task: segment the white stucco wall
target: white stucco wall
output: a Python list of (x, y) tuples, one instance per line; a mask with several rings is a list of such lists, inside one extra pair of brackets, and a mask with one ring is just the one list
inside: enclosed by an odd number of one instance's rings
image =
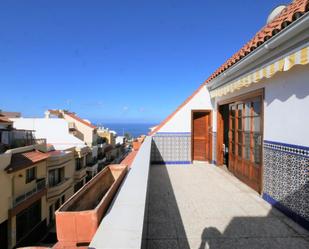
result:
[[(219, 101), (225, 100), (258, 89), (263, 88), (265, 89), (264, 110), (264, 140), (300, 145), (305, 146), (309, 146), (309, 65), (305, 66), (297, 66), (286, 72), (279, 73), (273, 77), (262, 81), (247, 88), (244, 88), (229, 95), (217, 98), (214, 104), (215, 108)], [(216, 111), (215, 109), (213, 114), (214, 126), (214, 131), (216, 131)]]
[(18, 129), (35, 130), (35, 138), (46, 138), (48, 143), (53, 145), (55, 149), (60, 150), (64, 150), (75, 147), (79, 147), (82, 148), (87, 146), (82, 141), (70, 134), (69, 135), (68, 124), (66, 120), (58, 118), (53, 119), (39, 118), (17, 118), (10, 120), (14, 121), (13, 126)]
[(206, 87), (202, 87), (198, 93), (180, 110), (162, 127), (157, 131), (160, 132), (191, 132), (191, 111), (194, 110), (207, 110), (212, 109), (212, 105), (210, 99), (209, 93), (207, 88)]
[(282, 73), (279, 77), (275, 77), (270, 84), (266, 84), (264, 107), (265, 105), (264, 124), (264, 140), (268, 140), (305, 146), (309, 146), (309, 65), (305, 66), (299, 66), (286, 73)]

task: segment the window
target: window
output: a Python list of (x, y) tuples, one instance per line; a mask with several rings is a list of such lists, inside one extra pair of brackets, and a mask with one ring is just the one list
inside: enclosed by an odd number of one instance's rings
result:
[(26, 170), (26, 183), (28, 183), (34, 180), (35, 180), (36, 176), (36, 167), (32, 167), (32, 168)]
[(82, 167), (82, 159), (84, 158), (77, 158), (75, 161), (75, 166), (76, 170), (80, 170)]
[(62, 168), (54, 169), (49, 171), (49, 186), (52, 187), (57, 185), (63, 181), (64, 179), (64, 167)]

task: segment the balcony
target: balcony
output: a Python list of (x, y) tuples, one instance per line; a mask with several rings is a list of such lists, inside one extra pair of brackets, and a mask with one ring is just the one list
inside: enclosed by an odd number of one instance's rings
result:
[(93, 160), (92, 160), (88, 162), (87, 162), (86, 166), (88, 167), (92, 167), (96, 165), (98, 162), (97, 158), (93, 158)]
[(17, 206), (43, 190), (45, 190), (46, 186), (46, 180), (44, 179), (38, 179), (36, 183), (36, 186), (31, 190), (26, 192), (21, 195), (17, 196), (18, 197), (13, 198), (12, 206), (13, 208)]
[(47, 197), (48, 199), (55, 198), (59, 197), (65, 191), (72, 186), (73, 182), (73, 179), (69, 178), (64, 178), (61, 182), (53, 186), (49, 186), (49, 187), (47, 191)]
[(27, 146), (31, 145), (35, 145), (37, 144), (39, 145), (46, 144), (46, 139), (36, 139), (34, 136), (33, 131), (27, 130), (0, 130), (0, 139), (1, 137), (0, 146), (0, 153), (4, 153), (6, 150), (11, 149)]
[(75, 123), (74, 122), (70, 122), (69, 121), (68, 126), (70, 132), (75, 132), (77, 130), (76, 127)]
[(74, 174), (74, 178), (75, 180), (79, 180), (86, 176), (86, 169), (87, 171), (86, 167), (84, 167), (76, 169), (75, 173)]
[(223, 168), (206, 163), (190, 164), (175, 164), (170, 166), (151, 164), (151, 154), (156, 149), (151, 137), (147, 137), (136, 156), (129, 172), (111, 207), (102, 221), (89, 247), (105, 249), (110, 248), (177, 248), (181, 249), (196, 248), (268, 248), (308, 248), (309, 244), (308, 239), (309, 233), (262, 199), (258, 194), (236, 178)]

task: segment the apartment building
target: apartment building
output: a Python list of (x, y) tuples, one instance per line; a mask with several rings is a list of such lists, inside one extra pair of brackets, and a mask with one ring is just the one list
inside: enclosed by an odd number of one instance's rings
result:
[(113, 146), (116, 144), (116, 132), (104, 127), (99, 127), (99, 129), (97, 131), (98, 136), (105, 139), (107, 143)]
[[(49, 146), (49, 151), (55, 150), (59, 152), (53, 152), (53, 157), (58, 158), (56, 161), (60, 158), (63, 157), (60, 161), (66, 162), (71, 155), (74, 157), (70, 160), (75, 162), (66, 164), (65, 168), (74, 167), (71, 169), (67, 169), (67, 173), (61, 176), (56, 176), (61, 178), (61, 182), (66, 186), (70, 184), (63, 179), (66, 177), (71, 177), (69, 172), (73, 172), (73, 188), (74, 192), (75, 192), (86, 183), (87, 169), (86, 165), (87, 163), (86, 158), (88, 154), (92, 152), (91, 148), (82, 141), (73, 135), (69, 133), (69, 127), (68, 122), (63, 119), (59, 118), (20, 118), (18, 119), (12, 119), (14, 122), (14, 127), (18, 128), (22, 128), (34, 130), (35, 136), (38, 137), (43, 137), (47, 139), (47, 143)], [(51, 209), (55, 210), (58, 205), (58, 201), (56, 204)], [(61, 168), (59, 165), (55, 168)]]
[(47, 204), (46, 200), (47, 192), (46, 184), (47, 180), (47, 160), (49, 156), (46, 152), (46, 143), (44, 139), (35, 139), (31, 130), (17, 130), (12, 127), (13, 122), (2, 115), (0, 117), (0, 210), (0, 242), (1, 248), (12, 248), (16, 246), (22, 246), (27, 243), (31, 243), (39, 236), (45, 234), (47, 223)]
[(309, 228), (308, 176), (309, 154), (309, 116), (307, 107), (309, 106), (308, 84), (309, 70), (309, 17), (308, 10), (309, 2), (305, 0), (296, 0), (285, 6), (279, 6), (270, 14), (266, 24), (254, 37), (220, 67), (190, 96), (169, 116), (160, 124), (152, 129), (151, 134), (155, 145), (152, 150), (152, 159), (154, 163), (165, 164), (190, 164), (194, 161), (207, 161), (219, 166), (224, 165), (236, 177), (260, 194), (262, 198), (305, 227)]
[(47, 225), (54, 225), (54, 214), (57, 209), (68, 199), (74, 194), (74, 183), (75, 163), (75, 159), (74, 152), (70, 151), (53, 150), (53, 151), (46, 152), (49, 156), (47, 160), (47, 169), (48, 183), (47, 196), (48, 214)]
[(90, 121), (83, 119), (79, 117), (74, 113), (66, 110), (47, 110), (45, 113), (45, 119), (49, 119), (53, 117), (57, 117), (63, 119), (68, 122), (69, 128), (70, 133), (74, 135), (76, 137), (83, 141), (90, 147), (97, 145), (98, 136), (97, 131), (97, 127), (90, 122)]
[[(98, 152), (99, 148), (105, 141), (99, 136), (97, 131), (97, 127), (87, 120), (83, 119), (79, 117), (74, 113), (66, 110), (49, 110), (45, 112), (45, 119), (51, 119), (54, 117), (65, 120), (67, 123), (69, 132), (77, 138), (81, 140), (89, 147), (90, 151), (85, 155), (78, 153), (76, 154), (80, 156), (85, 157), (85, 159), (81, 158), (77, 161), (78, 164), (83, 166), (86, 170), (86, 181), (89, 181), (94, 175), (98, 173)], [(81, 182), (76, 185), (76, 189), (82, 186)]]

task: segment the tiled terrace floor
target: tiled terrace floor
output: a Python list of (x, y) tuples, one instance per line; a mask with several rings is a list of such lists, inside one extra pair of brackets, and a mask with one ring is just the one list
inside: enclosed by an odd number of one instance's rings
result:
[(309, 233), (264, 201), (251, 189), (224, 170), (210, 165), (198, 164), (189, 166), (177, 165), (166, 166), (152, 165), (150, 171), (148, 212), (146, 232), (144, 238), (144, 245), (146, 249), (161, 248), (167, 249), (172, 248), (186, 249), (190, 248), (231, 249), (251, 249), (272, 248), (276, 249), (309, 248)]

